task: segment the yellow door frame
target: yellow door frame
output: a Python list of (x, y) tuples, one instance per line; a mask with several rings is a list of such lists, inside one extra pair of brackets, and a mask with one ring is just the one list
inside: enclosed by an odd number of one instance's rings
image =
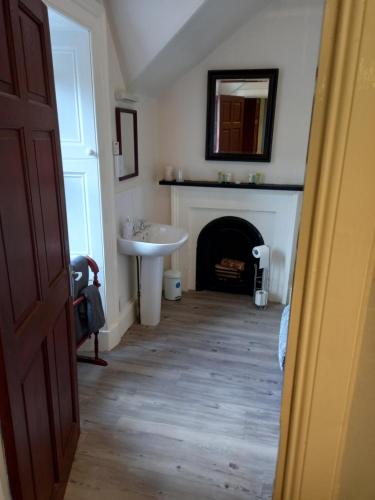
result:
[(374, 261), (373, 247), (375, 231), (375, 0), (326, 0), (319, 65), (308, 155), (306, 183), (297, 256), (281, 414), (281, 437), (273, 500), (322, 500), (338, 498), (337, 486), (340, 481), (341, 465), (354, 381), (358, 365), (358, 356), (363, 334)]

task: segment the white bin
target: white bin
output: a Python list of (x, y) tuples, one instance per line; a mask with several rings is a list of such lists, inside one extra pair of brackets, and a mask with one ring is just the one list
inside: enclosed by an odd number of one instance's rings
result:
[(170, 300), (180, 300), (182, 296), (181, 271), (168, 270), (164, 272), (164, 295), (165, 299)]

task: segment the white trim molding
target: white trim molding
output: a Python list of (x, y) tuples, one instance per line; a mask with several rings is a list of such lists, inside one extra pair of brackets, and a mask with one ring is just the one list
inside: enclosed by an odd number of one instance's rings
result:
[(136, 302), (133, 298), (127, 302), (127, 303), (121, 312), (116, 322), (111, 324), (109, 330), (104, 330), (100, 332), (101, 344), (102, 350), (106, 351), (110, 351), (119, 344), (122, 338), (126, 332), (135, 321), (136, 319)]
[[(99, 336), (99, 347), (101, 352), (109, 351), (118, 345), (126, 332), (135, 321), (136, 319), (136, 302), (133, 298), (125, 304), (116, 322), (101, 330)], [(94, 352), (94, 339), (92, 338), (86, 342), (79, 348), (79, 352)]]
[(293, 191), (255, 190), (224, 189), (207, 187), (173, 187), (171, 199), (172, 224), (186, 229), (189, 234), (188, 243), (177, 252), (172, 255), (172, 268), (182, 271), (182, 281), (184, 290), (195, 290), (197, 240), (201, 231), (208, 223), (217, 218), (225, 216), (237, 216), (253, 224), (261, 233), (265, 243), (271, 247), (270, 300), (287, 303), (293, 274), (294, 264), (295, 247), (298, 230), (302, 193)]

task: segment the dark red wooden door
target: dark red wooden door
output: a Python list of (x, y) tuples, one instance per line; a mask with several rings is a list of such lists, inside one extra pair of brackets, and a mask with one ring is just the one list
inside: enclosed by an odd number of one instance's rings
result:
[(224, 153), (242, 152), (243, 123), (244, 111), (244, 98), (242, 97), (225, 95), (220, 95), (220, 119), (219, 142), (219, 152)]
[(61, 160), (47, 13), (46, 8), (40, 0), (0, 0), (0, 291), (0, 416), (13, 499), (42, 500), (62, 498), (74, 454), (79, 432), (77, 386), (72, 327), (72, 306), (69, 290), (68, 249)]
[(258, 140), (260, 105), (260, 98), (245, 98), (244, 103), (244, 109), (243, 132), (243, 143), (242, 152), (250, 154), (256, 154), (258, 146)]

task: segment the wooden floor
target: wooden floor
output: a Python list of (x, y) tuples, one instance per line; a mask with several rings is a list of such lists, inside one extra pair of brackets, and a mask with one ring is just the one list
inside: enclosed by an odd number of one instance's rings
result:
[(142, 500), (154, 499), (183, 500), (201, 500), (270, 499), (277, 451), (279, 411), (282, 376), (277, 363), (278, 330), (281, 313), (281, 305), (271, 305), (267, 311), (256, 310), (248, 297), (210, 292), (191, 292), (184, 295), (182, 302), (163, 302), (161, 324), (153, 328), (134, 325), (117, 348), (104, 356), (109, 362), (108, 368), (79, 364), (79, 374), (82, 432), (65, 500)]

